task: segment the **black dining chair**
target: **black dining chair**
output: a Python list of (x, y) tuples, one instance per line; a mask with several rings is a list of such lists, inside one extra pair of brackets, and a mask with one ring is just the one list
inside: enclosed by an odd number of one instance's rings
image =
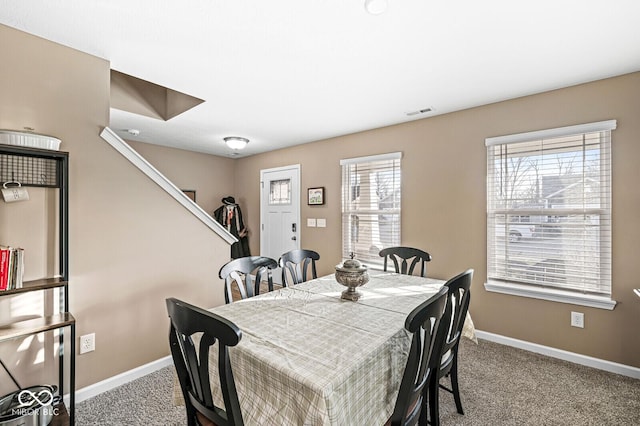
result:
[[(171, 353), (186, 406), (188, 426), (232, 426), (244, 424), (229, 357), (228, 347), (236, 346), (242, 338), (241, 330), (232, 322), (213, 313), (174, 298), (167, 298), (166, 304), (170, 322), (169, 340)], [(209, 371), (209, 351), (217, 343), (218, 349), (218, 372), (224, 404), (222, 408), (214, 405), (211, 391)], [(202, 333), (198, 345), (194, 344), (192, 336), (197, 333)]]
[[(223, 265), (219, 272), (219, 277), (225, 281), (225, 303), (230, 303), (234, 300), (233, 295), (234, 285), (240, 294), (240, 298), (243, 299), (260, 294), (260, 287), (266, 276), (268, 291), (273, 291), (273, 287), (272, 270), (278, 267), (277, 261), (269, 257), (257, 256), (249, 256), (235, 259)], [(252, 280), (255, 282), (252, 286)]]
[[(453, 394), (456, 407), (458, 414), (464, 414), (460, 396), (458, 381), (458, 350), (462, 330), (469, 306), (471, 294), (470, 290), (474, 269), (469, 269), (448, 280), (443, 287), (447, 289), (448, 295), (444, 318), (448, 319), (440, 323), (441, 332), (444, 340), (438, 358), (440, 362), (438, 367), (432, 376), (429, 385), (429, 416), (431, 425), (439, 425), (439, 389), (443, 389)], [(440, 380), (446, 376), (450, 377), (451, 389), (440, 384)]]
[(430, 262), (432, 258), (430, 254), (420, 249), (409, 247), (398, 246), (386, 248), (379, 252), (379, 256), (384, 258), (383, 270), (387, 272), (388, 264), (389, 263), (393, 262), (396, 274), (397, 273), (408, 275), (413, 275), (417, 265), (420, 264), (420, 277), (426, 277), (426, 262)]
[(298, 284), (309, 280), (317, 278), (316, 265), (316, 261), (320, 259), (320, 255), (316, 252), (312, 250), (302, 249), (296, 249), (283, 254), (280, 258), (278, 263), (282, 270), (282, 280), (283, 286)]
[(386, 424), (390, 426), (427, 425), (426, 395), (431, 376), (438, 370), (440, 349), (445, 339), (437, 337), (442, 321), (447, 322), (448, 318), (444, 317), (448, 291), (446, 287), (442, 287), (439, 292), (415, 308), (407, 317), (405, 323), (405, 329), (412, 334), (412, 339), (408, 357), (392, 416)]

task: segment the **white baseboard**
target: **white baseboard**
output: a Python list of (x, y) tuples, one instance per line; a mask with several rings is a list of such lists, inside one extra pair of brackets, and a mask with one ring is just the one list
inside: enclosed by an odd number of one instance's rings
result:
[[(122, 373), (76, 391), (75, 396), (75, 402), (78, 403), (127, 383), (173, 364), (172, 356), (167, 356), (157, 360)], [(66, 405), (69, 406), (69, 396), (67, 393), (64, 398)]]
[(614, 373), (638, 379), (640, 379), (640, 368), (635, 367), (587, 356), (533, 343), (504, 336), (487, 332), (476, 330), (476, 335), (478, 338), (544, 355), (582, 365)]

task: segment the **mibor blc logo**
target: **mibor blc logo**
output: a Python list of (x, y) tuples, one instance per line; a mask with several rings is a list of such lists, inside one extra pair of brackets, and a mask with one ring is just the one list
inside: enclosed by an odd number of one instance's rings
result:
[(33, 392), (27, 389), (24, 389), (18, 395), (18, 400), (19, 406), (12, 410), (12, 415), (18, 415), (23, 416), (28, 415), (32, 415), (39, 411), (43, 415), (58, 415), (58, 407), (52, 407), (53, 395), (49, 390), (44, 389), (37, 392)]

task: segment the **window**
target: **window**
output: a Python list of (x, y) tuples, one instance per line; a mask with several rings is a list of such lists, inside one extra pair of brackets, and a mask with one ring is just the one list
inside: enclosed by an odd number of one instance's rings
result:
[(611, 300), (611, 178), (611, 130), (616, 128), (615, 120), (487, 139), (487, 256), (488, 290), (611, 309), (616, 305)]
[(401, 153), (387, 154), (341, 160), (342, 172), (342, 254), (343, 258), (348, 258), (352, 252), (362, 262), (369, 265), (382, 265), (382, 260), (378, 254), (380, 250), (387, 247), (400, 245), (401, 193), (401, 169), (400, 165)]
[(270, 182), (269, 201), (269, 205), (287, 205), (291, 204), (291, 179), (284, 179), (282, 180), (273, 180)]

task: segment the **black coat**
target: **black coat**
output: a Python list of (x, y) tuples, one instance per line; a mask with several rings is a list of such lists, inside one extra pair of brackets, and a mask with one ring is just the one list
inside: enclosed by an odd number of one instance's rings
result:
[(234, 259), (242, 257), (251, 256), (248, 241), (248, 231), (244, 224), (240, 207), (236, 204), (224, 204), (214, 211), (214, 218), (229, 232), (236, 237), (239, 241), (231, 245), (231, 258)]

